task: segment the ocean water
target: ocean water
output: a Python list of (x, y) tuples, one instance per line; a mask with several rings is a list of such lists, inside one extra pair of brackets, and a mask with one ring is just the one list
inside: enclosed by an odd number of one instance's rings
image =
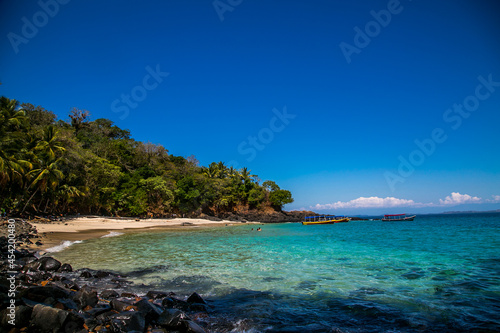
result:
[(108, 269), (128, 274), (138, 293), (154, 289), (175, 292), (179, 295), (187, 295), (195, 291), (208, 300), (212, 310), (205, 324), (211, 332), (493, 332), (500, 332), (500, 213), (453, 215), (423, 215), (410, 222), (354, 221), (332, 225), (303, 226), (297, 223), (262, 225), (263, 232), (257, 232), (255, 225), (128, 233), (114, 237), (94, 239), (75, 244), (54, 255), (60, 260), (71, 263), (74, 268)]

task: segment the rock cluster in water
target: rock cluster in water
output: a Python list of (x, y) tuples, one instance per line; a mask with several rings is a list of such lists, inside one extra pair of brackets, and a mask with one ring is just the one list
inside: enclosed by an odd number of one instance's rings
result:
[(236, 213), (230, 212), (224, 213), (217, 217), (212, 217), (205, 215), (198, 216), (198, 217), (213, 220), (244, 221), (248, 221), (268, 223), (298, 222), (304, 221), (304, 216), (317, 215), (316, 213), (309, 211), (277, 211), (267, 212), (256, 210), (249, 210), (247, 211), (241, 211)]
[[(0, 332), (195, 332), (206, 332), (201, 319), (207, 317), (208, 306), (204, 299), (194, 292), (186, 301), (176, 297), (173, 292), (151, 291), (141, 297), (126, 291), (130, 283), (125, 276), (111, 272), (86, 269), (73, 270), (71, 265), (62, 263), (52, 257), (40, 256), (37, 252), (24, 249), (15, 250), (15, 267), (8, 266), (8, 237), (0, 237), (2, 265), (0, 271)], [(12, 292), (13, 275), (15, 278), (16, 291)]]

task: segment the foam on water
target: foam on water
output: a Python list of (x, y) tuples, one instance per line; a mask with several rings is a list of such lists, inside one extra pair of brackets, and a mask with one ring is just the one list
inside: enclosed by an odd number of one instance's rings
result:
[(49, 248), (44, 251), (49, 252), (59, 252), (73, 245), (74, 244), (78, 244), (83, 242), (80, 240), (76, 240), (78, 241), (64, 241), (59, 245)]
[(112, 231), (107, 234), (102, 236), (101, 238), (115, 237), (118, 236), (122, 235), (125, 233), (121, 232)]

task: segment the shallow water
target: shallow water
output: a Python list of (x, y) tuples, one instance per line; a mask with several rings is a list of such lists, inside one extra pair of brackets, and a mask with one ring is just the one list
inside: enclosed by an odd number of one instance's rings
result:
[(214, 318), (208, 324), (212, 331), (256, 332), (265, 331), (302, 332), (336, 332), (500, 331), (500, 214), (470, 214), (466, 215), (439, 215), (419, 216), (412, 222), (356, 221), (332, 225), (304, 226), (297, 224), (264, 225), (262, 232), (250, 231), (255, 225), (173, 231), (133, 233), (114, 237), (94, 239), (75, 244), (56, 254), (57, 258), (78, 268), (106, 269), (128, 273), (138, 290), (157, 289), (170, 290), (182, 295), (196, 291), (211, 301)]

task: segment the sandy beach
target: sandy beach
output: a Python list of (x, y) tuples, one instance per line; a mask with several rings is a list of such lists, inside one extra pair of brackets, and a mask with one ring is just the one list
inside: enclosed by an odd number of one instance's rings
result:
[(204, 219), (186, 218), (162, 219), (145, 219), (137, 220), (133, 218), (125, 219), (120, 219), (101, 217), (86, 217), (85, 216), (63, 221), (47, 223), (30, 223), (37, 228), (38, 233), (41, 237), (42, 246), (30, 246), (30, 248), (34, 248), (46, 250), (50, 248), (58, 245), (65, 241), (73, 241), (90, 239), (104, 236), (112, 232), (126, 232), (139, 231), (143, 229), (173, 229), (186, 228), (209, 227), (216, 227), (236, 225), (242, 224), (242, 222), (226, 221), (212, 221)]

